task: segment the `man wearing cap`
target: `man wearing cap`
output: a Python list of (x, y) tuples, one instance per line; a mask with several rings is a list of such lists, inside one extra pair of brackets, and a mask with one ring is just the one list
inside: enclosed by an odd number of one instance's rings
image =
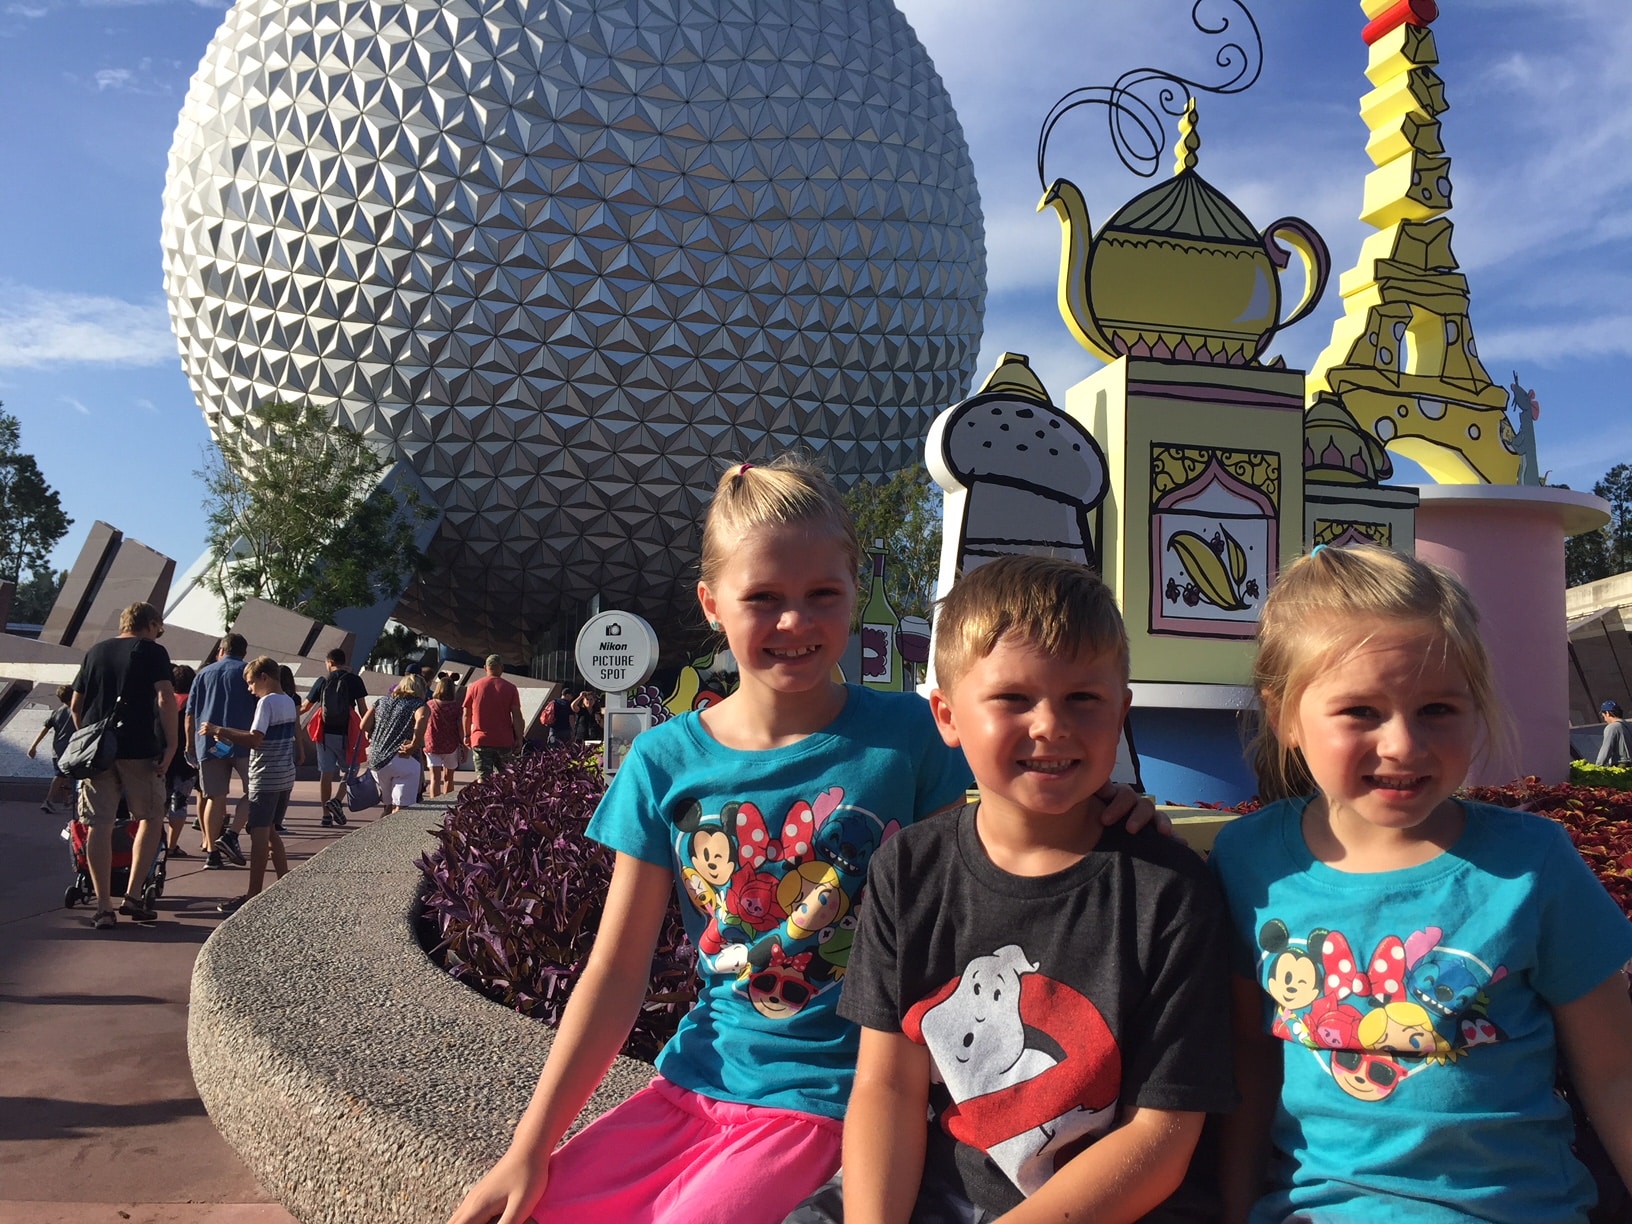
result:
[(485, 676), (466, 687), (462, 705), (462, 724), (463, 742), (472, 752), (476, 777), (478, 782), (509, 761), (521, 743), (524, 729), (519, 692), (515, 685), (503, 678), (503, 662), (498, 654), (489, 654), (485, 661)]
[(1605, 701), (1601, 707), (1601, 717), (1605, 725), (1602, 743), (1596, 761), (1597, 765), (1621, 765), (1632, 764), (1632, 744), (1629, 740), (1621, 707), (1616, 701)]

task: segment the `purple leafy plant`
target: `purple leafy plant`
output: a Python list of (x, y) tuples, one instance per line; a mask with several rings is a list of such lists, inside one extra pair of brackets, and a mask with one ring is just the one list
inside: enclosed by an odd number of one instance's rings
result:
[[(593, 751), (573, 745), (529, 750), (509, 768), (466, 786), (436, 834), (440, 846), (419, 860), (428, 882), (422, 901), (428, 951), (451, 975), (496, 1001), (556, 1026), (585, 965), (602, 917), (614, 859), (612, 852), (586, 838), (583, 833), (604, 789)], [(673, 897), (654, 953), (649, 991), (623, 1052), (631, 1057), (652, 1060), (695, 998), (695, 949), (687, 939)]]

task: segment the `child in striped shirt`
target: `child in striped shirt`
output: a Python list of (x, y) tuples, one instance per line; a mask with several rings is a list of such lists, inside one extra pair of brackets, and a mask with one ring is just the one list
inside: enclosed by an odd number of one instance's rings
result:
[(231, 729), (207, 722), (200, 725), (200, 733), (251, 748), (248, 789), (249, 805), (248, 829), (251, 835), (248, 893), (221, 903), (217, 909), (229, 915), (262, 890), (269, 855), (279, 879), (288, 871), (285, 848), (276, 828), (284, 819), (295, 781), (294, 737), (298, 728), (296, 703), (281, 689), (278, 663), (269, 656), (259, 656), (245, 666), (245, 680), (258, 701), (251, 729)]

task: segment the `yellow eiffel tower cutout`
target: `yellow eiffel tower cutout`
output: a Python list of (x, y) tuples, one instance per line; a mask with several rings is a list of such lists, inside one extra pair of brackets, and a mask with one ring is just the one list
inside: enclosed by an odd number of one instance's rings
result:
[[(1401, 24), (1372, 43), (1366, 75), (1374, 87), (1361, 100), (1361, 115), (1371, 134), (1366, 149), (1377, 168), (1367, 176), (1361, 219), (1379, 230), (1363, 243), (1356, 266), (1339, 279), (1345, 314), (1334, 324), (1331, 340), (1310, 371), (1306, 385), (1309, 404), (1327, 389), (1338, 396), (1355, 419), (1389, 449), (1419, 463), (1437, 483), (1518, 483), (1520, 465), (1504, 389), (1494, 384), (1478, 357), (1469, 315), (1469, 290), (1451, 248), (1449, 158), (1445, 155), (1437, 116), (1447, 109), (1433, 34), (1425, 25)], [(1393, 0), (1360, 0), (1368, 19), (1397, 7)]]

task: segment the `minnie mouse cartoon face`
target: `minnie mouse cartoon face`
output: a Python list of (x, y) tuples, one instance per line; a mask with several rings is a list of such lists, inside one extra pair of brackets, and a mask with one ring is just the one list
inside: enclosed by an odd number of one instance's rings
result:
[(774, 948), (768, 965), (750, 974), (747, 980), (748, 996), (754, 1008), (766, 1018), (776, 1020), (786, 1019), (798, 1013), (816, 993), (804, 972), (811, 959), (809, 951), (787, 958), (778, 943)]

